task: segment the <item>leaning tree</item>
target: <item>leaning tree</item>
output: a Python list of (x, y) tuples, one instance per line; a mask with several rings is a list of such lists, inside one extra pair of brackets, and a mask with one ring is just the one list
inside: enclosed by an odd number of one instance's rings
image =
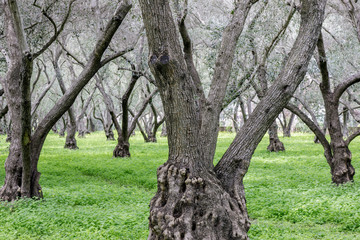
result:
[(45, 6), (41, 7), (34, 1), (33, 5), (42, 9), (42, 13), (51, 23), (54, 29), (54, 35), (37, 51), (30, 49), (27, 36), (22, 21), (22, 16), (16, 0), (0, 0), (1, 7), (4, 9), (5, 31), (7, 44), (8, 60), (8, 68), (5, 79), (0, 79), (4, 87), (12, 122), (11, 127), (12, 137), (8, 156), (5, 163), (5, 169), (6, 173), (5, 182), (0, 191), (0, 199), (11, 201), (21, 197), (42, 197), (42, 191), (39, 182), (40, 174), (37, 169), (38, 162), (41, 150), (47, 135), (53, 126), (71, 106), (80, 92), (96, 73), (101, 68), (115, 58), (124, 54), (129, 50), (119, 51), (109, 56), (103, 57), (104, 54), (118, 28), (131, 8), (131, 4), (128, 0), (124, 0), (116, 4), (116, 9), (113, 15), (100, 33), (93, 49), (82, 71), (77, 78), (72, 81), (72, 84), (65, 93), (55, 104), (40, 122), (38, 126), (32, 134), (31, 125), (31, 105), (30, 84), (33, 68), (33, 61), (45, 51), (58, 37), (65, 25), (70, 15), (70, 10), (75, 0), (70, 1), (66, 16), (59, 27), (54, 20), (48, 13), (49, 8)]
[[(309, 62), (315, 48), (322, 24), (326, 0), (303, 0), (301, 7), (301, 22), (298, 37), (275, 83), (270, 87), (215, 168), (213, 162), (218, 130), (219, 117), (232, 65), (236, 43), (242, 31), (248, 14), (255, 0), (236, 1), (231, 20), (223, 32), (222, 39), (216, 62), (212, 82), (207, 97), (202, 88), (200, 78), (194, 65), (191, 39), (185, 23), (186, 12), (178, 21), (178, 28), (174, 21), (169, 2), (165, 0), (139, 0), (149, 43), (149, 65), (156, 80), (156, 84), (159, 89), (165, 112), (169, 149), (168, 161), (157, 169), (158, 190), (150, 204), (149, 229), (150, 227), (149, 239), (248, 239), (247, 232), (250, 226), (246, 208), (243, 178), (248, 169), (253, 152), (267, 130), (285, 106), (304, 77)], [(183, 42), (183, 46), (179, 40), (179, 32)]]

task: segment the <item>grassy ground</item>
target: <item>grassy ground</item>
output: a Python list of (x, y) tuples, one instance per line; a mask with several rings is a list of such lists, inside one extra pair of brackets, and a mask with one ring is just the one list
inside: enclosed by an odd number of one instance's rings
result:
[[(104, 133), (99, 132), (91, 135), (84, 139), (77, 139), (80, 150), (74, 151), (63, 149), (64, 139), (52, 134), (49, 135), (41, 156), (39, 167), (44, 195), (44, 201), (20, 201), (16, 203), (0, 205), (0, 239), (107, 239), (146, 239), (147, 231), (148, 204), (156, 189), (156, 168), (166, 160), (167, 156), (166, 138), (160, 138), (158, 143), (144, 143), (139, 134), (131, 140), (132, 157), (128, 159), (113, 159), (111, 154), (116, 142), (105, 141)], [(331, 177), (320, 145), (313, 144), (311, 135), (298, 134), (291, 138), (282, 139), (286, 147), (286, 153), (270, 153), (266, 151), (267, 139), (261, 142), (254, 156), (245, 181), (248, 209), (252, 222), (252, 226), (249, 235), (253, 239), (360, 239), (360, 180), (356, 174), (355, 183), (340, 187), (335, 187), (330, 184)], [(221, 134), (216, 155), (217, 162), (235, 135), (232, 134)], [(359, 139), (350, 146), (353, 153), (353, 163), (356, 169), (360, 169), (359, 160), (360, 156)], [(2, 167), (7, 154), (8, 144), (4, 143), (6, 138), (0, 136), (0, 163)], [(0, 168), (0, 184), (3, 184), (4, 169)]]

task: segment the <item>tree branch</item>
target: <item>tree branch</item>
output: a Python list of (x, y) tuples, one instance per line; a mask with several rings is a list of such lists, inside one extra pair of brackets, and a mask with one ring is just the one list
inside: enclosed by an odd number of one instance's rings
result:
[(139, 118), (142, 114), (146, 108), (147, 104), (150, 102), (154, 95), (155, 96), (158, 92), (160, 90), (156, 89), (153, 93), (151, 93), (148, 97), (143, 103), (143, 104), (138, 112), (134, 117), (131, 123), (128, 133), (128, 139), (135, 128), (136, 127), (136, 123)]
[(92, 78), (101, 67), (101, 59), (105, 51), (108, 47), (113, 37), (116, 32), (132, 6), (128, 0), (122, 0), (119, 4), (114, 14), (106, 26), (103, 33), (99, 36), (96, 44), (89, 58), (89, 59), (80, 75), (76, 79), (72, 81), (73, 83), (68, 90), (56, 103), (40, 123), (38, 127), (34, 132), (33, 136), (42, 140), (37, 142), (37, 144), (42, 144), (47, 134), (60, 117), (69, 109), (75, 100), (78, 95), (84, 87)]
[(345, 141), (345, 142), (347, 145), (348, 146), (356, 137), (360, 135), (360, 129), (359, 129), (356, 131), (348, 137)]
[(178, 24), (180, 33), (183, 41), (184, 49), (183, 49), (185, 61), (187, 65), (187, 68), (191, 76), (196, 88), (197, 93), (200, 99), (201, 105), (202, 106), (204, 106), (206, 99), (205, 95), (200, 78), (195, 66), (193, 59), (193, 46), (192, 41), (188, 32), (185, 22), (186, 17), (188, 12), (187, 7), (187, 0), (185, 2), (185, 9), (182, 17), (179, 16)]
[(316, 135), (323, 147), (325, 152), (325, 156), (329, 156), (326, 158), (330, 157), (329, 160), (331, 157), (332, 155), (330, 143), (327, 140), (325, 136), (321, 130), (311, 119), (307, 117), (305, 113), (300, 110), (299, 108), (294, 105), (290, 103), (288, 103), (288, 104), (285, 108), (289, 110), (293, 113), (297, 115), (311, 130)]
[(56, 24), (54, 21), (47, 13), (46, 11), (42, 11), (43, 15), (50, 21), (54, 28), (54, 34), (44, 46), (37, 52), (33, 54), (32, 53), (32, 58), (34, 59), (38, 57), (40, 55), (47, 49), (49, 48), (63, 30), (66, 24), (71, 12), (73, 3), (77, 0), (71, 0), (66, 14), (58, 30)]
[(114, 54), (107, 57), (100, 62), (100, 65), (103, 66), (110, 62), (111, 61), (135, 49), (133, 48), (135, 47), (132, 47), (128, 48), (124, 50), (114, 53)]
[(360, 72), (357, 73), (349, 77), (344, 81), (336, 86), (334, 92), (334, 96), (335, 100), (339, 100), (341, 96), (346, 90), (347, 89), (354, 84), (360, 82)]
[(324, 93), (329, 93), (331, 92), (330, 85), (330, 81), (328, 69), (327, 64), (327, 59), (323, 39), (321, 32), (317, 43), (317, 48), (319, 56), (319, 63), (318, 63), (322, 78), (322, 82), (320, 85), (321, 91)]

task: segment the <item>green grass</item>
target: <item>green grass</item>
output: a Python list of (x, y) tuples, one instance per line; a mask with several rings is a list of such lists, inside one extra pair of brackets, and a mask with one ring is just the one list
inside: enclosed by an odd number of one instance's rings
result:
[[(125, 239), (147, 239), (148, 205), (156, 190), (156, 168), (167, 160), (167, 142), (165, 138), (160, 138), (158, 143), (144, 143), (139, 133), (131, 139), (131, 149), (132, 157), (128, 159), (113, 159), (111, 154), (116, 142), (106, 141), (103, 133), (99, 132), (78, 140), (79, 150), (75, 151), (63, 149), (64, 139), (52, 134), (48, 136), (39, 163), (39, 170), (42, 174), (41, 179), (45, 200), (39, 201), (22, 200), (15, 203), (1, 203), (0, 208), (0, 239)], [(297, 134), (291, 138), (280, 139), (285, 143), (286, 153), (270, 153), (266, 151), (267, 142), (266, 138), (261, 142), (253, 157), (245, 182), (248, 210), (253, 223), (249, 235), (253, 239), (360, 239), (360, 177), (355, 174), (355, 183), (340, 187), (336, 187), (332, 185), (328, 166), (323, 155), (322, 147), (313, 143), (313, 136), (308, 134)], [(219, 138), (215, 161), (219, 160), (235, 135), (223, 132)], [(354, 169), (360, 169), (359, 159), (360, 157), (359, 140), (355, 140), (351, 145)], [(5, 141), (5, 136), (0, 136), (0, 163), (3, 167), (9, 146)], [(0, 184), (3, 184), (4, 169), (0, 168)]]

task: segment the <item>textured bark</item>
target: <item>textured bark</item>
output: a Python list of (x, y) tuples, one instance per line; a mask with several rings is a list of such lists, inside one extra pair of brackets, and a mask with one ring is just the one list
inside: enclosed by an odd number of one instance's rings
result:
[(118, 157), (122, 158), (129, 157), (131, 156), (130, 151), (130, 146), (129, 142), (125, 141), (118, 140), (118, 142), (113, 152), (113, 157), (117, 158)]
[(344, 81), (335, 87), (334, 91), (331, 91), (329, 74), (327, 66), (327, 60), (322, 36), (320, 35), (317, 46), (319, 55), (319, 66), (322, 77), (322, 83), (320, 84), (320, 88), (324, 102), (326, 118), (328, 122), (328, 128), (331, 140), (330, 144), (333, 157), (330, 163), (332, 177), (332, 181), (336, 184), (341, 184), (352, 181), (355, 171), (351, 163), (351, 153), (343, 137), (340, 119), (339, 118), (339, 101), (340, 97), (348, 87), (355, 83), (360, 81), (360, 74), (358, 74), (349, 79)]
[(280, 140), (278, 136), (278, 127), (276, 123), (276, 121), (274, 121), (272, 125), (270, 127), (268, 131), (269, 135), (269, 144), (267, 148), (268, 151), (273, 152), (285, 151), (285, 149), (284, 145)]
[[(213, 168), (213, 151), (216, 144), (219, 116), (233, 59), (233, 51), (252, 3), (245, 1), (239, 4), (234, 12), (234, 16), (224, 33), (214, 74), (216, 80), (212, 82), (208, 100), (203, 105), (196, 83), (196, 79), (186, 57), (189, 52), (186, 44), (183, 52), (168, 1), (162, 0), (139, 0), (148, 39), (150, 59), (149, 66), (156, 79), (164, 107), (168, 134), (169, 156), (168, 161), (158, 169), (158, 190), (150, 204), (150, 214), (149, 221), (150, 231), (148, 239), (248, 239), (247, 233), (250, 223), (247, 213), (244, 190), (242, 180), (248, 168), (251, 156), (257, 145), (282, 109), (287, 103), (304, 76), (320, 32), (325, 5), (325, 1), (305, 0), (302, 6), (302, 21), (299, 34), (288, 60), (280, 74), (279, 78), (253, 112), (216, 168)], [(187, 40), (184, 35), (182, 40)]]
[[(9, 109), (13, 123), (12, 131), (13, 131), (11, 144), (8, 157), (6, 163), (6, 175), (4, 185), (0, 191), (0, 198), (9, 201), (15, 200), (18, 196), (25, 197), (42, 197), (42, 192), (39, 183), (40, 174), (37, 170), (37, 166), (41, 150), (47, 135), (53, 126), (70, 107), (81, 90), (90, 80), (100, 67), (106, 64), (110, 58), (101, 59), (113, 36), (131, 7), (128, 1), (125, 0), (121, 2), (115, 12), (115, 14), (99, 37), (94, 49), (89, 58), (84, 70), (74, 82), (63, 97), (59, 99), (39, 124), (37, 128), (31, 136), (31, 120), (30, 81), (32, 70), (32, 61), (46, 50), (54, 41), (63, 28), (70, 13), (71, 5), (74, 1), (70, 2), (67, 14), (59, 29), (54, 34), (50, 39), (39, 51), (32, 54), (26, 46), (26, 40), (22, 24), (20, 13), (15, 0), (3, 0), (6, 23), (6, 36), (7, 38), (10, 62), (6, 76), (5, 85), (7, 84), (6, 96), (9, 103)], [(14, 101), (13, 106), (10, 102)], [(9, 99), (13, 96), (13, 100)]]
[(228, 25), (223, 32), (221, 44), (215, 64), (214, 73), (209, 92), (208, 97), (201, 111), (202, 124), (201, 125), (201, 138), (204, 154), (204, 158), (208, 160), (209, 167), (213, 167), (213, 159), (215, 152), (218, 133), (219, 121), (219, 117), (222, 110), (223, 102), (226, 92), (227, 85), (230, 77), (236, 46), (239, 38), (242, 32), (249, 12), (252, 6), (258, 0), (247, 0), (243, 1), (236, 1), (237, 4), (229, 24)]
[(216, 167), (215, 171), (223, 186), (230, 194), (238, 199), (239, 204), (245, 207), (245, 196), (243, 184), (243, 179), (248, 169), (253, 152), (267, 130), (285, 106), (300, 83), (303, 79), (306, 72), (308, 64), (313, 53), (317, 40), (319, 36), (324, 15), (324, 10), (326, 1), (303, 1), (301, 11), (301, 23), (299, 33), (287, 60), (276, 81), (269, 89), (264, 97), (259, 103), (230, 146)]
[(31, 106), (30, 83), (33, 68), (32, 63), (32, 58), (26, 40), (18, 7), (16, 1), (3, 1), (4, 6), (6, 30), (10, 63), (9, 61), (7, 74), (3, 84), (12, 121), (11, 126), (11, 141), (8, 156), (5, 163), (5, 169), (6, 173), (5, 182), (0, 191), (0, 197), (4, 200), (13, 200), (22, 197), (33, 197), (42, 196), (38, 192), (33, 193), (39, 182), (32, 177), (35, 173), (31, 167), (31, 159), (30, 155), (31, 149)]

